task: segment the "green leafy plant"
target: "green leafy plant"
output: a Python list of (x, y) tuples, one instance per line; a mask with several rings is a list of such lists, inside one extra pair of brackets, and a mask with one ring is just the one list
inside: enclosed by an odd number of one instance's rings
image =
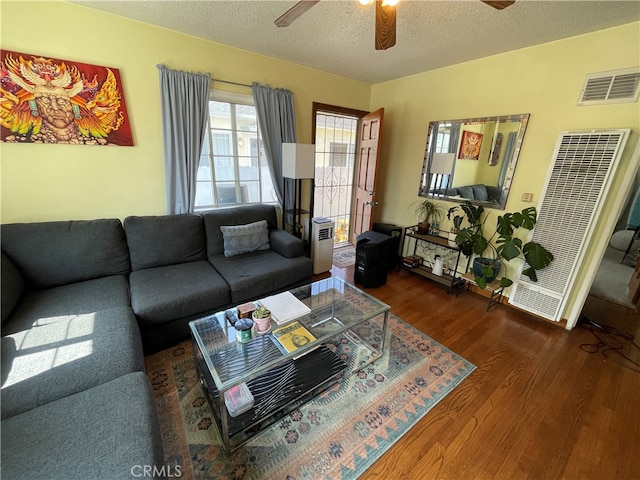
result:
[(262, 306), (260, 306), (253, 311), (253, 315), (255, 319), (256, 318), (260, 319), (269, 317), (271, 314), (270, 310)]
[[(536, 224), (537, 214), (535, 207), (527, 207), (520, 212), (506, 213), (498, 217), (495, 230), (488, 239), (483, 235), (483, 228), (487, 217), (481, 218), (484, 211), (483, 206), (476, 206), (467, 201), (459, 207), (463, 210), (469, 223), (468, 227), (460, 229), (455, 240), (464, 255), (468, 257), (474, 254), (480, 257), (479, 262), (482, 268), (474, 269), (474, 278), (477, 285), (484, 289), (488, 283), (498, 274), (504, 263), (520, 257), (526, 262), (526, 268), (521, 272), (533, 281), (537, 282), (537, 271), (544, 269), (554, 260), (554, 255), (538, 243), (533, 241), (525, 242), (517, 236), (519, 229), (532, 230)], [(501, 287), (507, 287), (513, 284), (512, 280), (504, 276), (500, 280)], [(486, 251), (490, 252), (491, 257), (483, 257)]]
[(427, 199), (414, 203), (414, 212), (419, 222), (419, 229), (418, 233), (425, 233), (429, 226), (430, 222), (440, 222), (443, 218), (445, 213), (445, 209), (444, 205)]

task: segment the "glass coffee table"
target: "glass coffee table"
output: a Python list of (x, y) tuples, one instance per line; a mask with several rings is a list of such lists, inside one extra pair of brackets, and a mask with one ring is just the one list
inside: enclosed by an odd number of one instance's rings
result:
[[(330, 277), (289, 291), (310, 309), (309, 313), (293, 319), (283, 327), (298, 322), (316, 338), (288, 353), (273, 335), (281, 326), (274, 323), (269, 331), (263, 334), (254, 332), (251, 340), (242, 343), (236, 339), (236, 330), (221, 312), (190, 322), (196, 367), (200, 381), (225, 449), (232, 451), (260, 432), (330, 387), (379, 358), (384, 353), (387, 322), (390, 307), (341, 279)], [(352, 347), (349, 355), (336, 356), (336, 342), (349, 342)]]

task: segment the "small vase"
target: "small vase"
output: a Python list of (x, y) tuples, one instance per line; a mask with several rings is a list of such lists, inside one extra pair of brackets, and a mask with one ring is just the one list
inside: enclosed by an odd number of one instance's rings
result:
[(264, 318), (260, 318), (252, 317), (255, 327), (257, 333), (264, 333), (268, 331), (271, 327), (271, 315), (268, 315), (270, 316)]
[(455, 240), (457, 236), (458, 232), (450, 231), (448, 234), (448, 244), (450, 247), (457, 248), (458, 246)]

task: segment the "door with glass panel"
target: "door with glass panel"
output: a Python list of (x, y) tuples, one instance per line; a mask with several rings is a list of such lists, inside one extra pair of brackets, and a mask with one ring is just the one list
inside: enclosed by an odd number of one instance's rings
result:
[(313, 216), (329, 218), (335, 222), (334, 246), (341, 246), (349, 243), (349, 235), (352, 228), (352, 207), (354, 191), (354, 178), (359, 124), (360, 120), (367, 112), (314, 103), (313, 105), (314, 123), (313, 142), (316, 148), (314, 207)]

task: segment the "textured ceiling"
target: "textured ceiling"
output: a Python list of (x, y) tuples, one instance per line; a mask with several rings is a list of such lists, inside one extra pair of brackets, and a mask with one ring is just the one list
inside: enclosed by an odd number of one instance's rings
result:
[(289, 27), (277, 28), (273, 21), (294, 4), (295, 0), (262, 1), (176, 0), (171, 1), (111, 0), (88, 1), (76, 0), (75, 3), (217, 42), (370, 83), (380, 82), (529, 46), (561, 39), (640, 20), (640, 1), (595, 1), (517, 0), (515, 4), (500, 12), (476, 0), (438, 1), (401, 1), (397, 8), (397, 45), (386, 51), (374, 50), (375, 5), (364, 7), (355, 0), (322, 0)]

